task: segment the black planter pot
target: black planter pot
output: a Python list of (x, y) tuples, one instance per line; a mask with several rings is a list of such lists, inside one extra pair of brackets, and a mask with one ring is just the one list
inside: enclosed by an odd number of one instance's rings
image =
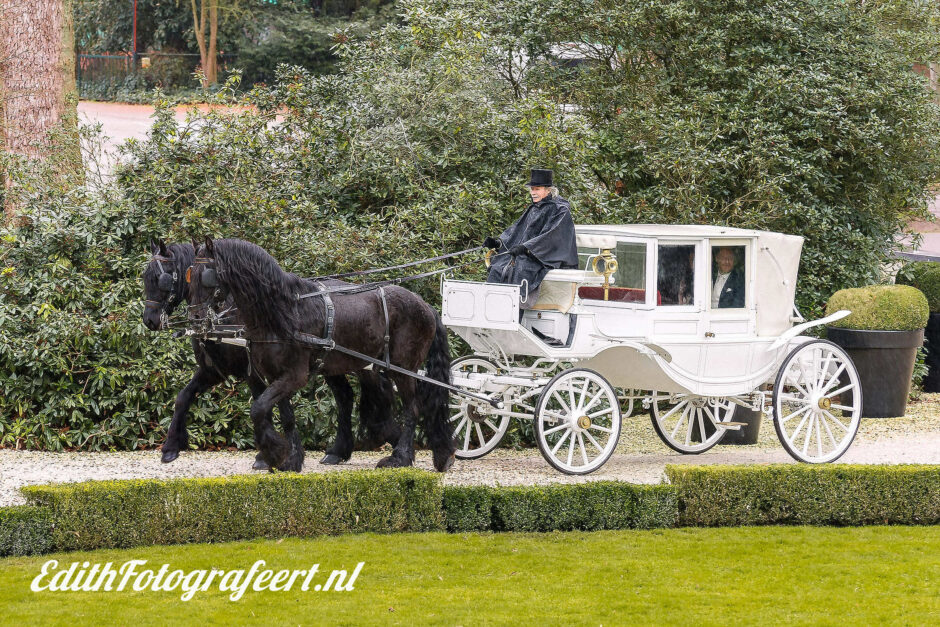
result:
[(925, 332), (925, 336), (927, 341), (926, 347), (927, 351), (926, 364), (928, 368), (928, 372), (923, 381), (924, 392), (940, 392), (940, 313), (931, 313), (929, 319)]
[(845, 349), (855, 364), (861, 382), (863, 399), (862, 417), (897, 417), (905, 414), (917, 350), (924, 342), (924, 329), (909, 331), (872, 331), (827, 327), (827, 338)]
[(731, 420), (735, 422), (744, 422), (748, 424), (741, 426), (739, 430), (728, 430), (719, 443), (721, 445), (748, 445), (757, 443), (760, 430), (762, 416), (761, 412), (746, 409), (742, 407), (737, 406)]

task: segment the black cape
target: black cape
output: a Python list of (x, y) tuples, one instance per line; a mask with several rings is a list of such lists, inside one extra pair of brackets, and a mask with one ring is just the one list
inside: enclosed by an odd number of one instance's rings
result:
[[(498, 252), (502, 255), (494, 255), (487, 278), (487, 282), (521, 285), (526, 280), (528, 287), (528, 299), (524, 288), (522, 294), (524, 308), (531, 307), (537, 297), (538, 289), (546, 273), (551, 269), (579, 267), (575, 231), (568, 201), (557, 196), (548, 197), (537, 203), (531, 203), (520, 218), (506, 229), (499, 237), (501, 246)], [(526, 247), (528, 254), (514, 257), (507, 252), (519, 244)]]

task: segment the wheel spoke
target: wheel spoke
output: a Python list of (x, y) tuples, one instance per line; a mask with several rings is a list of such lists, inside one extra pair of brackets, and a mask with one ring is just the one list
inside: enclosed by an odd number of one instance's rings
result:
[(614, 407), (609, 407), (609, 408), (595, 412), (588, 415), (592, 419), (604, 415), (606, 415), (614, 411)]
[(555, 445), (551, 452), (552, 455), (554, 456), (559, 449), (568, 437), (572, 432), (570, 428), (569, 430), (565, 432)]
[(595, 429), (612, 435), (613, 431), (611, 428), (602, 427), (598, 425), (594, 424), (593, 424), (588, 428), (591, 429)]
[(787, 393), (782, 393), (778, 395), (781, 400), (786, 401), (804, 404), (809, 404), (810, 402), (807, 398)]
[(492, 429), (494, 433), (496, 433), (500, 430), (488, 419), (484, 419), (484, 422), (488, 427)]
[(694, 420), (695, 408), (690, 406), (689, 408), (690, 410), (688, 420), (688, 426), (685, 443), (688, 447), (691, 443), (691, 439), (692, 433), (694, 426), (695, 421)]
[(691, 406), (687, 406), (680, 415), (679, 419), (670, 435), (671, 440), (675, 440), (676, 436), (679, 431), (681, 426), (687, 417), (688, 411)]
[(594, 396), (590, 403), (587, 406), (580, 410), (583, 414), (589, 411), (602, 400), (606, 398), (605, 390), (601, 389), (596, 396)]
[(780, 419), (781, 424), (784, 422), (797, 415), (810, 410), (811, 406), (807, 405), (801, 409), (793, 412), (785, 417)]
[(579, 408), (584, 406), (584, 400), (587, 395), (588, 386), (590, 385), (591, 381), (589, 378), (585, 377), (584, 379), (584, 383), (579, 394)]
[(456, 414), (451, 418), (450, 422), (453, 422), (459, 420), (457, 419), (462, 419), (460, 420), (467, 418), (467, 413), (463, 410), (462, 410)]
[(544, 431), (543, 430), (543, 435), (547, 435), (569, 427), (569, 423), (565, 422), (561, 424)]
[(697, 408), (697, 415), (700, 433), (699, 434), (700, 439), (700, 443), (704, 443), (706, 440), (706, 436), (704, 424), (703, 412), (703, 408)]
[(812, 427), (816, 419), (815, 413), (811, 413), (809, 416), (810, 421), (809, 425), (807, 425), (802, 452), (805, 457), (811, 437), (812, 431)]
[(849, 432), (849, 427), (845, 425), (832, 414), (827, 411), (823, 411), (827, 416), (837, 424), (847, 433)]
[(817, 457), (823, 457), (822, 445), (822, 441), (820, 424), (821, 418), (817, 417), (815, 422), (815, 426), (817, 447)]
[(468, 423), (464, 440), (464, 444), (463, 449), (465, 450), (469, 450), (470, 446), (471, 429)]
[(569, 443), (567, 459), (567, 465), (570, 467), (572, 463), (573, 454), (574, 450), (574, 445), (576, 440), (573, 434), (569, 439)]
[(824, 364), (820, 370), (816, 381), (815, 382), (815, 389), (821, 389), (825, 381), (825, 379), (828, 373), (828, 369), (833, 355), (832, 351), (828, 351), (826, 355), (826, 359)]
[(583, 438), (581, 433), (577, 433), (579, 446), (581, 451), (582, 459), (584, 463), (583, 465), (588, 466), (589, 462), (585, 447)]
[(599, 452), (603, 452), (604, 449), (590, 433), (589, 431), (585, 430), (583, 433), (585, 437), (587, 437), (590, 442), (597, 448)]
[(838, 443), (834, 437), (828, 422), (825, 418), (826, 413), (824, 411), (822, 422), (826, 432), (829, 438), (833, 445), (834, 449), (838, 447)]
[(850, 411), (848, 412), (854, 411), (854, 408), (846, 406), (839, 404), (831, 404), (831, 408), (836, 409), (838, 409), (844, 411)]
[(678, 403), (664, 415), (659, 418), (660, 423), (664, 424), (665, 420), (675, 412), (679, 409), (685, 406), (688, 402), (687, 400), (683, 400)]
[(808, 419), (812, 412), (807, 412), (802, 419), (795, 430), (794, 430), (789, 439), (791, 445), (794, 445), (798, 434)]
[(834, 374), (829, 380), (826, 384), (821, 391), (824, 395), (834, 385), (838, 383), (839, 377), (846, 368), (848, 364), (844, 361)]
[(553, 391), (551, 398), (557, 401), (562, 407), (565, 413), (572, 414), (572, 409), (568, 405), (561, 397), (557, 391)]
[(476, 431), (481, 447), (485, 446), (486, 440), (483, 434), (480, 424), (476, 422), (475, 427)]
[(831, 399), (831, 398), (840, 394), (844, 392), (855, 388), (857, 386), (853, 383), (851, 383), (833, 392), (828, 393), (824, 396)]

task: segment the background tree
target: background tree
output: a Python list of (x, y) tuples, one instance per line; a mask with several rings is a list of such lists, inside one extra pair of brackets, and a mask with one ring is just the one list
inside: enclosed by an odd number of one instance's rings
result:
[[(75, 84), (75, 64), (71, 0), (53, 0), (38, 3), (27, 0), (1, 0), (0, 5), (0, 129), (3, 151), (31, 158), (43, 157), (46, 150), (44, 143), (48, 136), (64, 119), (75, 129), (77, 100)], [(72, 165), (61, 172), (59, 176), (82, 175), (77, 133), (69, 144), (66, 155), (56, 155), (60, 159), (69, 156)], [(12, 215), (15, 206), (4, 199), (5, 211), (8, 217)], [(9, 186), (11, 180), (4, 175), (5, 187)]]

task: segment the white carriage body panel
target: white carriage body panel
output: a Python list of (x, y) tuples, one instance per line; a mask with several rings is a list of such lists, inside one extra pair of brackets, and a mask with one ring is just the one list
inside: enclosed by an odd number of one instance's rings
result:
[[(596, 288), (593, 298), (581, 297), (578, 287), (603, 285), (603, 277), (585, 270), (551, 270), (544, 279), (545, 289), (534, 309), (525, 311), (520, 319), (518, 286), (447, 280), (443, 285), (443, 323), (468, 342), (474, 351), (510, 362), (519, 356), (538, 357), (595, 369), (617, 387), (691, 393), (704, 396), (728, 396), (746, 394), (773, 380), (789, 349), (806, 339), (798, 337), (771, 348), (775, 340), (792, 326), (796, 278), (803, 239), (799, 237), (753, 230), (691, 225), (576, 226), (579, 248), (614, 251), (622, 243), (646, 250), (645, 287), (635, 284), (623, 286), (640, 302), (598, 300)], [(732, 309), (710, 308), (711, 251), (721, 245), (739, 247), (745, 252), (745, 306)], [(686, 305), (660, 304), (657, 265), (660, 246), (694, 246), (694, 301)], [(537, 336), (533, 330), (564, 344), (558, 347)]]

